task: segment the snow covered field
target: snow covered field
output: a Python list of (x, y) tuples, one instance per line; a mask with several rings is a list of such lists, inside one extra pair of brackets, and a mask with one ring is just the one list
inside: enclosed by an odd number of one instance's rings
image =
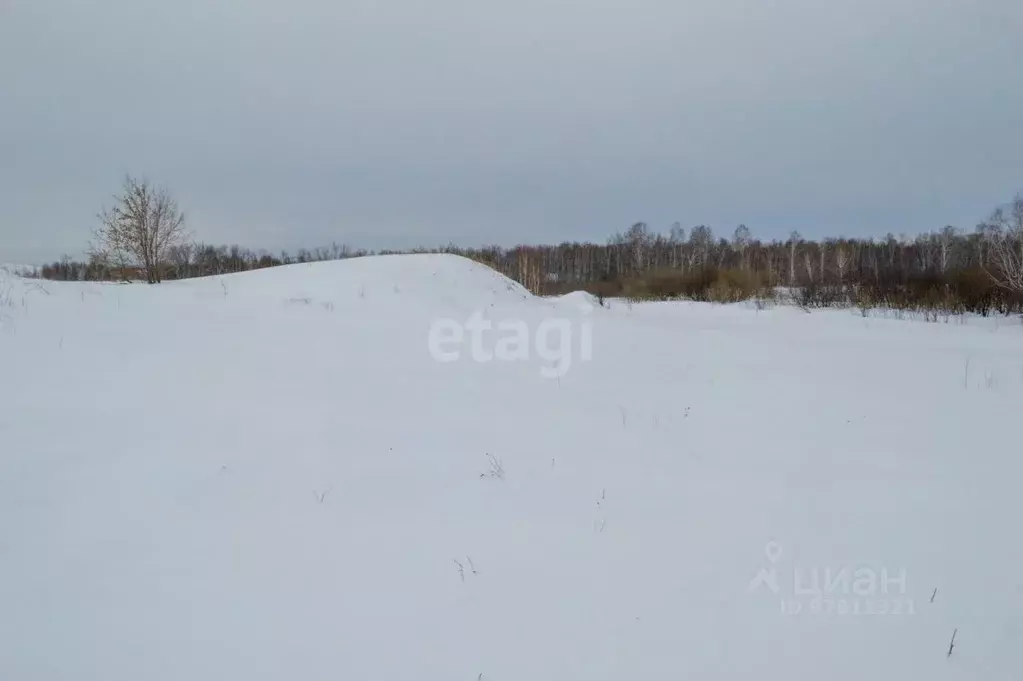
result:
[[(1023, 669), (1023, 445), (1023, 325), (1010, 319), (938, 324), (860, 316), (858, 312), (671, 303), (588, 308), (585, 295), (540, 300), (489, 269), (452, 255), (367, 257), (150, 286), (32, 282), (0, 274), (0, 532), (0, 680), (288, 680), (559, 681), (722, 679), (1019, 679)], [(473, 348), (472, 314), (495, 325)], [(508, 328), (530, 333), (509, 361)]]

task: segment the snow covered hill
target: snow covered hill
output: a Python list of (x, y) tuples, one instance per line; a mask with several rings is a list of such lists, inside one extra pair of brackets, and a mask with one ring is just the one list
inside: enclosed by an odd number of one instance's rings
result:
[(1023, 412), (1023, 326), (1010, 320), (941, 324), (863, 317), (857, 312), (676, 303), (598, 306), (583, 294), (542, 300), (486, 267), (455, 256), (409, 254), (294, 266), (151, 286), (38, 282), (5, 277), (0, 292), (0, 680), (373, 679), (432, 681), (561, 681), (719, 679), (1017, 679), (1023, 666), (1023, 546), (1018, 540), (1023, 469), (1018, 420)]

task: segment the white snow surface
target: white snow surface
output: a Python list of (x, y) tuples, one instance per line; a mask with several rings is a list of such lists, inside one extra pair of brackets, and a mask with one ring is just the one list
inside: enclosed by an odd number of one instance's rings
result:
[[(556, 681), (723, 679), (1019, 679), (1023, 671), (1023, 446), (1023, 330), (1017, 319), (935, 323), (862, 317), (858, 312), (672, 303), (591, 307), (584, 295), (543, 300), (482, 265), (454, 256), (410, 254), (301, 265), (151, 286), (4, 280), (0, 311), (0, 679), (15, 681), (294, 679)], [(566, 320), (577, 343), (590, 324), (592, 358), (577, 353), (563, 377), (541, 377), (545, 359), (476, 361), (437, 362), (429, 351), (430, 325), (442, 318), (467, 319), (476, 311), (492, 322)], [(816, 574), (824, 594), (807, 594)]]

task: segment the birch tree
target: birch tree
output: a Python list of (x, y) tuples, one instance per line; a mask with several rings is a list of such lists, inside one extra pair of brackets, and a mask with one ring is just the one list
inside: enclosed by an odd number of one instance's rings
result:
[(996, 285), (1016, 293), (1023, 293), (1023, 194), (1019, 194), (1008, 206), (996, 208), (988, 222), (985, 236), (988, 244), (988, 256), (990, 263), (986, 268)]

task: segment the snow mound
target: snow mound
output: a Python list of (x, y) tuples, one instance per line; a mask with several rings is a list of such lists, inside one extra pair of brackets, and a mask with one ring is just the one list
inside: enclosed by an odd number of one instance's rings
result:
[(585, 311), (589, 311), (601, 306), (596, 296), (584, 291), (574, 291), (554, 298), (558, 302)]
[(523, 286), (483, 264), (453, 254), (403, 254), (359, 257), (341, 260), (296, 264), (221, 276), (170, 282), (163, 288), (217, 296), (227, 291), (227, 295), (238, 300), (262, 302), (271, 301), (327, 303), (337, 306), (349, 306), (370, 301), (375, 305), (390, 305), (402, 297), (419, 299), (423, 304), (468, 309), (523, 303), (535, 298)]

